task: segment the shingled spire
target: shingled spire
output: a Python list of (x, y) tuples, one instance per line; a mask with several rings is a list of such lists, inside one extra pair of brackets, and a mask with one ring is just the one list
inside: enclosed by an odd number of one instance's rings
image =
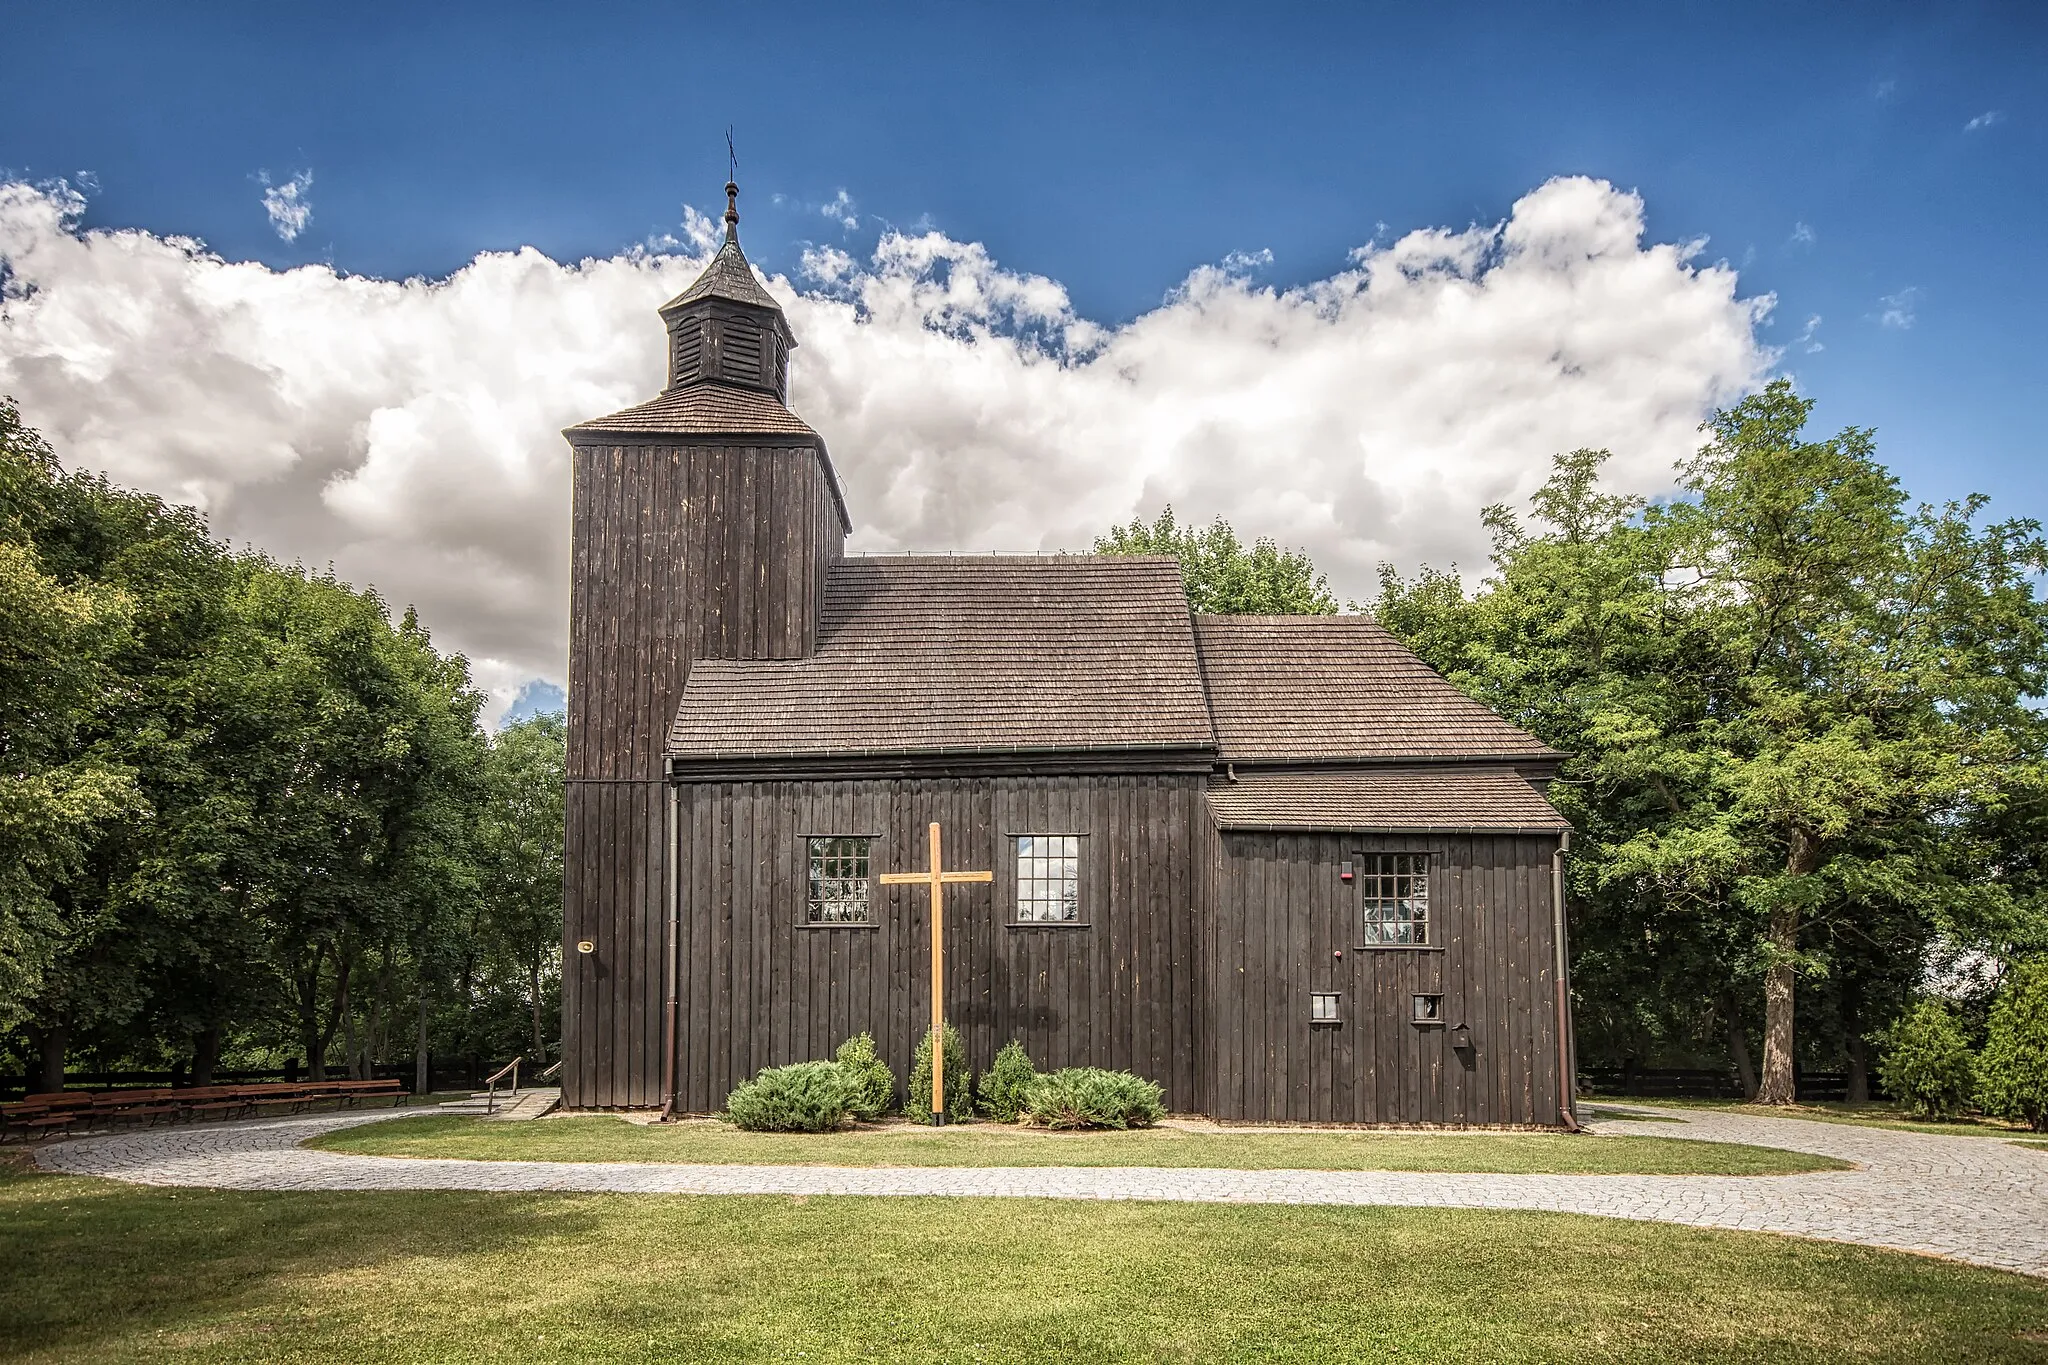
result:
[(767, 392), (787, 402), (788, 353), (796, 344), (780, 307), (756, 279), (739, 243), (736, 182), (727, 182), (726, 239), (706, 269), (691, 286), (659, 309), (670, 336), (668, 392), (708, 383)]

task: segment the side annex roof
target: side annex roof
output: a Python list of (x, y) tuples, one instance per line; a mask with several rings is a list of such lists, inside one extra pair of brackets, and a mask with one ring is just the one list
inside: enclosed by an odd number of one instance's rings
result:
[(1221, 761), (1240, 763), (1304, 763), (1462, 760), (1554, 761), (1566, 757), (1455, 688), (1380, 625), (1364, 616), (1196, 616), (1194, 620)]
[(1403, 832), (1472, 831), (1556, 833), (1569, 829), (1568, 821), (1526, 780), (1511, 768), (1442, 765), (1416, 768), (1380, 767), (1365, 769), (1243, 773), (1236, 780), (1212, 779), (1208, 792), (1210, 810), (1218, 828), (1242, 831), (1328, 831)]

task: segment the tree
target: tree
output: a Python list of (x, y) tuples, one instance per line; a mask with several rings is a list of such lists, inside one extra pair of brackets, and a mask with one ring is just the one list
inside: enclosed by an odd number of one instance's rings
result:
[[(22, 426), (13, 403), (0, 399), (0, 774), (0, 1003), (0, 1031), (20, 1024), (49, 989), (67, 946), (105, 927), (95, 907), (81, 906), (65, 893), (66, 883), (83, 869), (96, 836), (117, 819), (142, 809), (133, 770), (81, 740), (95, 712), (114, 688), (113, 664), (131, 625), (131, 603), (120, 591), (64, 572), (45, 550), (62, 498), (62, 479), (54, 458), (39, 436)], [(53, 1063), (60, 1085), (66, 1021), (46, 1018), (39, 1029), (45, 1084)]]
[(532, 1055), (541, 1061), (547, 1057), (551, 999), (558, 1001), (563, 902), (565, 745), (567, 724), (559, 713), (545, 713), (501, 728), (493, 739), (485, 762), (486, 798), (476, 836), (484, 920), (493, 943), (517, 967), (527, 987), (530, 1010)]
[(1979, 1099), (1987, 1113), (2023, 1121), (2035, 1132), (2048, 1131), (2048, 958), (2038, 958), (2022, 964), (2009, 974), (1991, 1014), (1987, 1040), (1978, 1060)]
[(1135, 518), (1128, 526), (1115, 526), (1093, 544), (1096, 554), (1170, 556), (1179, 560), (1192, 610), (1207, 614), (1329, 614), (1339, 608), (1308, 556), (1296, 551), (1281, 551), (1271, 539), (1259, 539), (1247, 548), (1221, 516), (1204, 529), (1178, 525), (1170, 505), (1151, 524)]
[(2026, 834), (2040, 828), (2042, 722), (2027, 702), (2043, 694), (2048, 619), (2031, 581), (2048, 559), (2035, 522), (1982, 523), (1983, 499), (1913, 510), (1857, 428), (1814, 443), (1801, 435), (1811, 405), (1780, 382), (1712, 419), (1700, 454), (1682, 468), (1687, 497), (1653, 508), (1599, 490), (1600, 451), (1563, 454), (1532, 505), (1533, 535), (1504, 507), (1487, 508), (1495, 571), (1469, 599), (1455, 573), (1383, 574), (1379, 618), (1461, 686), (1572, 756), (1551, 794), (1582, 834), (1573, 866), (1576, 976), (1590, 1025), (1620, 1046), (1696, 1044), (1719, 1028), (1747, 1085), (1749, 1000), (1762, 987), (1763, 1059), (1759, 1099), (1793, 1100), (1794, 985), (1829, 981), (1843, 1034), (1857, 1040), (1906, 1000), (1918, 955), (1936, 934), (1990, 948), (2039, 940), (2041, 901)]

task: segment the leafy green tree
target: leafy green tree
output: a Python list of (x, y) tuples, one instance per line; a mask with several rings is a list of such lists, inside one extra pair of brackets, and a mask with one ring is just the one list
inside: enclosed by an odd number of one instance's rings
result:
[(1916, 955), (1934, 935), (1984, 945), (2033, 941), (2041, 925), (2039, 887), (2008, 874), (2029, 827), (2008, 814), (2041, 790), (2041, 720), (2028, 703), (2043, 694), (2048, 622), (2032, 581), (2048, 558), (2034, 522), (1982, 523), (1983, 500), (1913, 510), (1875, 458), (1869, 434), (1852, 428), (1822, 442), (1802, 437), (1810, 404), (1781, 383), (1714, 417), (1700, 455), (1682, 468), (1687, 497), (1653, 508), (1599, 490), (1600, 451), (1565, 454), (1532, 504), (1533, 535), (1500, 506), (1483, 514), (1494, 535), (1494, 574), (1469, 598), (1456, 574), (1427, 570), (1413, 580), (1383, 571), (1379, 617), (1461, 686), (1573, 756), (1551, 794), (1582, 834), (1574, 864), (1575, 972), (1592, 1029), (1627, 1044), (1694, 1042), (1720, 1027), (1742, 1072), (1753, 992), (1762, 989), (1762, 1100), (1793, 1100), (1794, 988), (1854, 967), (1832, 992), (1853, 1039), (1904, 996), (1896, 954)]
[(2038, 958), (2017, 966), (2009, 975), (1992, 1010), (1986, 1043), (1977, 1060), (1980, 1103), (1988, 1113), (2025, 1122), (2034, 1132), (2048, 1131), (2048, 958)]
[(564, 819), (566, 724), (560, 713), (545, 713), (502, 727), (492, 740), (485, 761), (485, 798), (476, 838), (484, 921), (492, 942), (518, 970), (529, 994), (532, 1056), (545, 1059), (559, 1004), (559, 958), (562, 927), (565, 838)]
[[(0, 996), (0, 1031), (21, 1023), (49, 991), (68, 946), (107, 927), (99, 907), (78, 904), (65, 889), (89, 859), (94, 839), (118, 819), (142, 810), (133, 769), (84, 741), (95, 712), (115, 689), (113, 665), (131, 626), (132, 604), (119, 590), (75, 576), (51, 561), (47, 546), (64, 497), (57, 461), (36, 434), (22, 426), (13, 403), (0, 399)], [(68, 1020), (46, 1015), (38, 1021), (45, 1085), (53, 1063), (60, 1083)]]
[(1094, 542), (1095, 554), (1171, 556), (1179, 560), (1192, 610), (1206, 614), (1325, 614), (1337, 612), (1339, 606), (1306, 553), (1280, 550), (1271, 539), (1259, 539), (1247, 548), (1221, 516), (1203, 529), (1178, 524), (1170, 505), (1151, 523), (1136, 518), (1128, 525), (1116, 526)]
[(1884, 1035), (1884, 1052), (1878, 1071), (1887, 1092), (1918, 1118), (1953, 1119), (1970, 1100), (1974, 1082), (1972, 1063), (1966, 1040), (1951, 1011), (1937, 1001), (1923, 1001), (1902, 1015)]

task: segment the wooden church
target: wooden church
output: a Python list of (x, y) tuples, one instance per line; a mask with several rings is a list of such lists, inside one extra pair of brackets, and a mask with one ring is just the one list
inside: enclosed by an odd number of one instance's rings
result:
[(1523, 1125), (1569, 1124), (1570, 1047), (1559, 871), (1569, 829), (1541, 793), (1562, 756), (1457, 691), (1368, 618), (1193, 615), (1171, 559), (1078, 555), (849, 556), (850, 517), (825, 441), (786, 404), (792, 330), (740, 251), (735, 186), (729, 184), (725, 242), (699, 280), (659, 310), (669, 338), (667, 387), (652, 401), (569, 428), (574, 478), (562, 1079), (566, 1106), (705, 1113), (761, 1067), (829, 1056), (841, 1039), (868, 1030), (901, 1078), (931, 1015), (929, 897), (881, 877), (926, 871), (929, 825), (942, 827), (946, 868), (993, 875), (945, 889), (943, 1006), (979, 1072), (1014, 1037), (1039, 1066), (1123, 1067), (1162, 1084), (1170, 1109), (1237, 1121)]

